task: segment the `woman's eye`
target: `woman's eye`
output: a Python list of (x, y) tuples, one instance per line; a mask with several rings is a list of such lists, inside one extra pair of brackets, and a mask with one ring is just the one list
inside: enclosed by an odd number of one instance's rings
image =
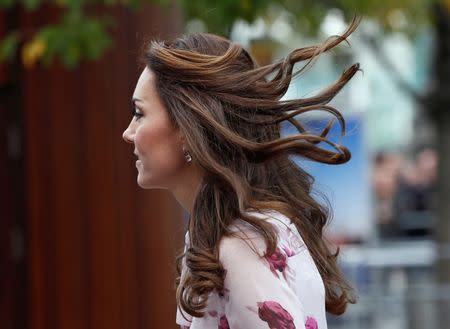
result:
[(137, 120), (141, 118), (142, 116), (143, 118), (143, 114), (140, 111), (140, 110), (135, 107), (134, 107), (132, 111), (133, 117), (137, 118), (135, 119)]

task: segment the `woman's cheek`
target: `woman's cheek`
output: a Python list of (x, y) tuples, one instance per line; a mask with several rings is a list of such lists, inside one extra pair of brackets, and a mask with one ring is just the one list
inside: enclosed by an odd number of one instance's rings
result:
[(135, 146), (139, 155), (139, 156), (143, 156), (148, 152), (149, 144), (151, 141), (151, 137), (148, 131), (147, 132), (144, 126), (136, 131), (135, 140)]

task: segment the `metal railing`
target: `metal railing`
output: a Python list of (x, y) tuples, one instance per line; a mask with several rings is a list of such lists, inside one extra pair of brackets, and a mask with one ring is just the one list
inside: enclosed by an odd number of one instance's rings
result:
[(400, 240), (383, 242), (375, 246), (345, 246), (341, 247), (340, 265), (349, 280), (353, 285), (358, 296), (358, 304), (349, 305), (345, 314), (339, 317), (329, 316), (327, 325), (331, 329), (350, 329), (354, 328), (377, 329), (413, 329), (438, 328), (436, 311), (439, 303), (442, 299), (450, 300), (450, 291), (436, 285), (434, 279), (435, 275), (433, 265), (436, 258), (436, 246), (432, 240), (414, 240), (404, 241)]

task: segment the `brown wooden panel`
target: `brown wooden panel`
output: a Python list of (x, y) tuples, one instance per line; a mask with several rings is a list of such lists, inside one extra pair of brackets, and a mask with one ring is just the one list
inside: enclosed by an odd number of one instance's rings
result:
[(49, 310), (55, 309), (55, 301), (52, 286), (55, 281), (54, 258), (49, 243), (54, 235), (54, 229), (53, 218), (50, 214), (51, 200), (49, 185), (51, 174), (47, 168), (47, 164), (44, 160), (44, 153), (47, 157), (50, 146), (48, 123), (51, 114), (45, 108), (47, 96), (40, 84), (44, 79), (44, 73), (39, 70), (31, 70), (22, 76), (23, 104), (24, 111), (25, 159), (27, 194), (27, 215), (29, 274), (29, 292), (30, 322), (33, 328), (55, 328), (49, 323), (53, 318)]
[(15, 313), (16, 297), (13, 290), (16, 284), (15, 275), (15, 265), (12, 258), (11, 241), (11, 234), (14, 224), (12, 198), (11, 192), (12, 190), (12, 184), (9, 161), (7, 139), (8, 117), (7, 115), (9, 111), (8, 106), (9, 105), (3, 93), (4, 91), (0, 88), (0, 219), (0, 306), (0, 318), (3, 328), (8, 329), (13, 329), (13, 317)]
[[(159, 34), (162, 38), (180, 30), (179, 13), (175, 8), (165, 14), (150, 6), (146, 6), (137, 13), (117, 8), (108, 10), (116, 19), (116, 27), (113, 31), (116, 44), (100, 62), (82, 64), (76, 71), (67, 71), (57, 63), (49, 69), (38, 67), (24, 72), (22, 85), (24, 100), (26, 144), (26, 172), (28, 191), (28, 214), (30, 269), (29, 275), (31, 328), (45, 329), (118, 328), (175, 328), (175, 295), (173, 287), (174, 272), (173, 263), (177, 247), (181, 247), (183, 228), (181, 209), (166, 191), (141, 191), (136, 184), (136, 170), (131, 146), (122, 141), (121, 136), (131, 116), (130, 100), (137, 79), (142, 69), (136, 65), (136, 55), (143, 39), (150, 34)], [(50, 9), (31, 14), (22, 14), (22, 24), (32, 27), (54, 19), (58, 12)]]
[[(111, 55), (106, 60), (98, 64), (90, 64), (85, 66), (83, 72), (83, 80), (91, 82), (83, 86), (84, 111), (84, 120), (85, 130), (83, 136), (85, 148), (84, 153), (86, 164), (86, 193), (87, 209), (86, 217), (89, 222), (88, 244), (91, 251), (89, 257), (91, 301), (92, 305), (91, 322), (94, 328), (102, 328), (115, 327), (120, 321), (120, 299), (111, 297), (120, 295), (120, 285), (121, 271), (119, 259), (119, 219), (117, 215), (116, 207), (120, 202), (117, 197), (117, 190), (122, 188), (114, 183), (114, 148), (120, 141), (114, 134), (111, 115), (115, 109), (113, 105), (116, 100), (112, 88), (112, 81), (116, 79), (117, 68), (111, 65)], [(106, 80), (103, 72), (112, 71), (110, 78)], [(115, 95), (124, 95), (123, 91)]]
[(85, 177), (85, 170), (84, 157), (86, 145), (83, 140), (84, 131), (82, 122), (84, 104), (78, 96), (82, 81), (80, 75), (75, 72), (68, 72), (59, 65), (53, 65), (49, 71), (47, 80), (49, 84), (47, 105), (50, 112), (50, 119), (47, 125), (49, 131), (50, 145), (47, 168), (51, 170), (50, 191), (52, 199), (51, 211), (50, 215), (54, 220), (55, 235), (51, 241), (54, 250), (56, 283), (54, 287), (56, 295), (56, 327), (69, 329), (84, 328), (88, 327), (88, 292), (87, 279), (88, 273), (87, 258), (88, 254), (87, 245), (87, 230), (86, 201), (83, 197), (88, 190), (87, 181)]
[[(14, 12), (11, 10), (7, 10), (9, 11), (3, 10), (5, 11), (0, 11), (0, 40), (4, 38), (11, 30), (10, 26), (11, 24), (10, 19), (8, 19), (8, 14), (10, 15)], [(9, 63), (1, 63), (0, 66), (0, 87), (2, 87), (11, 82), (11, 64)]]
[[(113, 104), (109, 104), (111, 111), (108, 122), (113, 128), (111, 139), (114, 146), (114, 180), (115, 186), (121, 186), (120, 190), (116, 188), (117, 193), (116, 197), (120, 202), (117, 211), (119, 230), (119, 266), (122, 274), (120, 283), (121, 311), (122, 316), (120, 320), (121, 328), (139, 328), (139, 315), (140, 305), (138, 299), (138, 293), (140, 286), (138, 278), (138, 250), (136, 240), (136, 236), (140, 229), (137, 225), (135, 196), (136, 192), (136, 180), (133, 165), (133, 158), (130, 153), (131, 147), (121, 144), (121, 131), (130, 118), (129, 101), (129, 96), (132, 90), (135, 77), (138, 71), (135, 63), (131, 63), (133, 56), (129, 52), (133, 49), (132, 45), (135, 41), (130, 37), (134, 24), (125, 24), (116, 32), (118, 43), (124, 45), (124, 51), (117, 52), (117, 54), (109, 65), (117, 70), (116, 78), (112, 81), (113, 85), (112, 93), (124, 95)], [(129, 22), (126, 13), (120, 11), (119, 15), (122, 22)]]

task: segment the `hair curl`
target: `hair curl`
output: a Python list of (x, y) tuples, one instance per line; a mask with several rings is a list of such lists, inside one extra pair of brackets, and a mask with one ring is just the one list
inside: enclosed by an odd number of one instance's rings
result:
[[(186, 144), (195, 161), (201, 166), (205, 173), (189, 219), (189, 247), (177, 257), (176, 297), (179, 306), (192, 316), (202, 317), (209, 293), (223, 291), (224, 271), (218, 259), (218, 246), (222, 237), (234, 235), (229, 228), (235, 217), (250, 223), (266, 240), (268, 254), (272, 254), (276, 249), (277, 237), (272, 225), (246, 213), (248, 209), (275, 209), (290, 218), (301, 234), (312, 256), (324, 282), (326, 295), (326, 311), (335, 314), (343, 314), (347, 304), (356, 302), (351, 286), (345, 280), (336, 263), (339, 249), (334, 253), (330, 251), (322, 232), (330, 216), (329, 208), (318, 203), (311, 195), (314, 178), (293, 162), (288, 156), (295, 155), (325, 164), (343, 164), (352, 157), (348, 149), (326, 138), (336, 118), (341, 124), (341, 133), (345, 134), (345, 121), (339, 111), (328, 104), (360, 68), (358, 63), (345, 70), (337, 81), (313, 97), (289, 100), (279, 100), (286, 92), (291, 81), (321, 53), (334, 47), (346, 39), (357, 27), (360, 18), (354, 18), (343, 35), (330, 37), (323, 44), (296, 49), (281, 60), (259, 67), (244, 48), (222, 37), (205, 33), (188, 34), (169, 42), (153, 40), (145, 51), (144, 62), (155, 74), (157, 90), (169, 113), (170, 118), (186, 139)], [(320, 134), (309, 133), (295, 117), (300, 114), (319, 110), (326, 111), (335, 116)], [(280, 138), (280, 123), (286, 120), (295, 126), (300, 133)], [(294, 64), (308, 60), (301, 70), (294, 72)], [(181, 278), (181, 265), (184, 258), (187, 272)], [(320, 143), (328, 144), (334, 151), (321, 147)]]

